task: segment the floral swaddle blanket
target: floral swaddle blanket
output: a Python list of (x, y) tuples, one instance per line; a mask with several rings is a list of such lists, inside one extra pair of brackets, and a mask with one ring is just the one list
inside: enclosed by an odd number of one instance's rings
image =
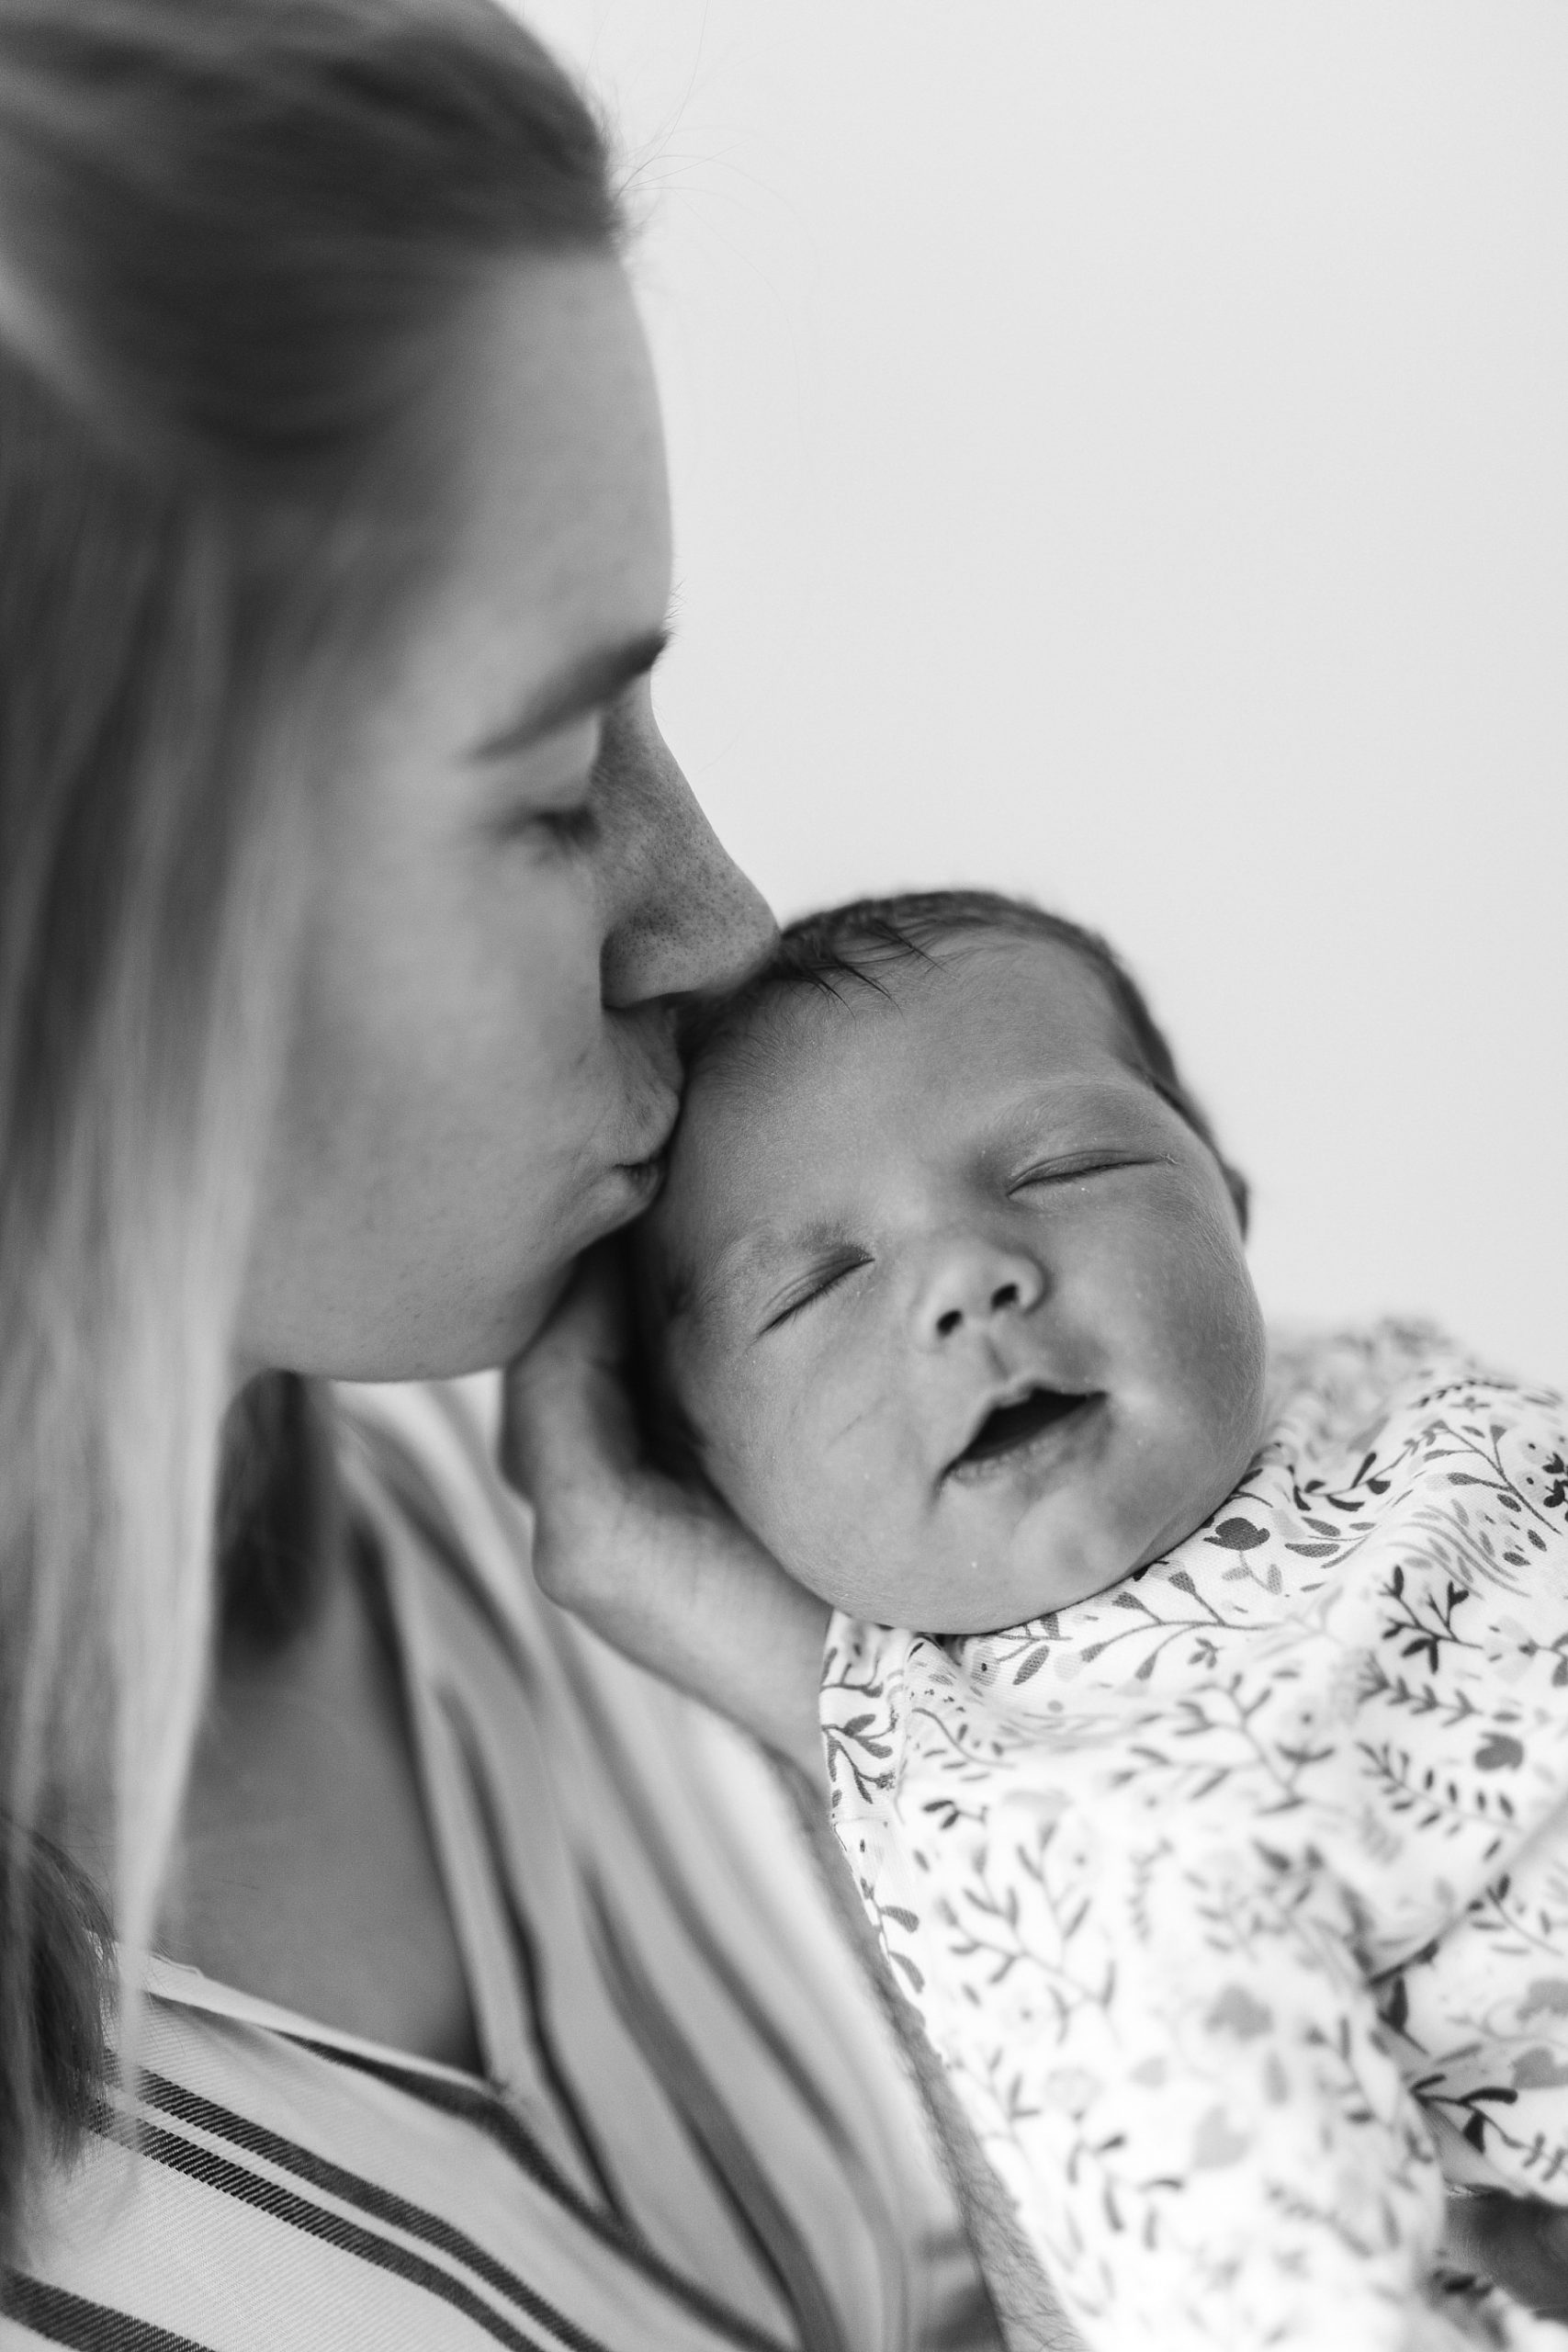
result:
[(881, 1941), (1065, 2306), (1093, 2346), (1308, 2346), (1358, 2352), (1481, 2341), (1568, 2346), (1568, 2335), (1491, 2294), (1444, 2293), (1434, 2274), (1448, 2182), (1568, 2202), (1568, 1413), (1557, 1396), (1494, 1378), (1429, 1330), (1392, 1325), (1280, 1353), (1266, 1442), (1247, 1479), (1203, 1527), (1160, 1561), (1089, 1600), (1007, 1633), (942, 1640), (834, 1617), (821, 1696), (835, 1827)]

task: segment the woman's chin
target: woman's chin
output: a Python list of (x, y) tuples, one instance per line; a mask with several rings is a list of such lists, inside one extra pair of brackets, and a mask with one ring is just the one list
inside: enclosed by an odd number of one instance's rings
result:
[(570, 1281), (576, 1261), (570, 1259), (542, 1272), (497, 1284), (483, 1299), (453, 1293), (436, 1308), (427, 1300), (400, 1317), (384, 1317), (373, 1330), (341, 1339), (335, 1347), (324, 1344), (309, 1362), (298, 1362), (293, 1367), (353, 1383), (371, 1385), (453, 1379), (502, 1368), (526, 1350), (542, 1330)]
[(488, 1358), (485, 1367), (507, 1363), (526, 1351), (539, 1334), (570, 1286), (578, 1261), (574, 1257), (536, 1277), (518, 1295), (515, 1313), (511, 1320), (506, 1346), (499, 1355)]

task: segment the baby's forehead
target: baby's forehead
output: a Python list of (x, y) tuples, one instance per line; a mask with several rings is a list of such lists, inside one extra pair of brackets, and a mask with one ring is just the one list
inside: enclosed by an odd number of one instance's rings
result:
[(754, 1244), (768, 1227), (784, 1217), (793, 1231), (813, 1200), (830, 1200), (836, 1177), (848, 1170), (874, 1189), (882, 1140), (896, 1128), (906, 1153), (950, 1149), (953, 1122), (976, 1141), (1031, 1115), (1045, 1097), (1070, 1101), (1083, 1088), (1146, 1076), (1134, 1065), (1117, 1010), (1100, 976), (1069, 947), (987, 934), (931, 954), (807, 980), (793, 975), (745, 997), (705, 1042), (692, 1070), (663, 1196), (653, 1216), (651, 1235), (675, 1290), (688, 1287), (682, 1269), (703, 1266), (705, 1284), (740, 1244)]
[(1070, 943), (1020, 933), (973, 930), (934, 944), (822, 972), (770, 977), (740, 996), (711, 1031), (691, 1076), (693, 1118), (728, 1112), (768, 1094), (833, 1088), (842, 1061), (897, 1050), (902, 1057), (937, 1069), (955, 1058), (980, 1085), (989, 1075), (998, 1090), (1009, 1089), (1030, 1060), (1056, 1069), (1103, 1069), (1109, 1059), (1145, 1074), (1105, 974)]

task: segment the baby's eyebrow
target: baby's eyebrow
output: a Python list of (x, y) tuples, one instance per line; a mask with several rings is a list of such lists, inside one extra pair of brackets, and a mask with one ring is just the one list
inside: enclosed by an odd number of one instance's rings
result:
[(724, 1245), (693, 1283), (687, 1306), (699, 1315), (714, 1299), (730, 1295), (739, 1285), (769, 1279), (823, 1250), (844, 1245), (844, 1228), (836, 1221), (816, 1218), (798, 1226), (760, 1225), (750, 1227)]

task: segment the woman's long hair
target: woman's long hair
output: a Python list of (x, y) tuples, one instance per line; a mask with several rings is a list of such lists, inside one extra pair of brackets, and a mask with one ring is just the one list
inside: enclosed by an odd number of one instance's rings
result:
[[(200, 1713), (211, 1634), (219, 1447), (257, 1169), (282, 1057), (309, 820), (346, 676), (371, 659), (427, 543), (411, 483), (438, 496), (438, 467), (416, 459), (463, 304), (509, 255), (610, 245), (616, 229), (603, 141), (581, 100), (534, 40), (491, 0), (0, 0), (0, 2262), (17, 2248), (28, 2188), (91, 2113), (105, 2067), (104, 2008), (117, 1995), (110, 1934), (131, 1963), (150, 1940)], [(121, 1999), (120, 2056), (134, 2046), (134, 1996)]]

